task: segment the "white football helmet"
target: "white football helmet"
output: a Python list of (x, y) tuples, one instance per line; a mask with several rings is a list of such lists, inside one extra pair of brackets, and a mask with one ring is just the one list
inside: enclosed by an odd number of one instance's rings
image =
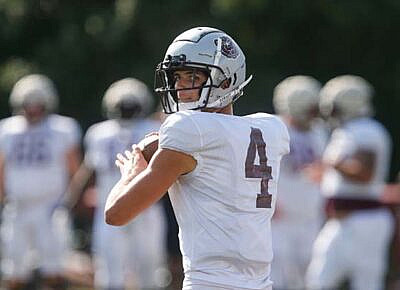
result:
[(315, 79), (313, 77), (301, 75), (297, 75), (286, 78), (275, 87), (273, 95), (273, 104), (276, 112), (281, 115), (290, 117), (299, 122), (307, 122), (311, 121), (312, 117), (315, 117), (315, 113), (318, 112), (319, 96), (319, 92), (321, 88), (321, 84)]
[[(163, 61), (159, 63), (156, 69), (155, 82), (155, 92), (159, 94), (161, 98), (161, 102), (165, 113), (173, 113), (177, 111), (190, 109), (195, 110), (207, 108), (221, 108), (237, 100), (243, 93), (243, 88), (250, 82), (251, 76), (246, 81), (246, 68), (245, 57), (242, 51), (236, 42), (228, 35), (224, 32), (215, 28), (205, 27), (198, 27), (187, 30), (174, 39), (172, 43), (168, 48)], [(182, 89), (175, 89), (175, 83), (173, 75), (176, 70), (199, 70), (205, 73), (208, 77), (206, 82), (202, 86)], [(177, 92), (180, 90), (189, 90), (192, 89), (200, 89), (200, 96), (198, 101), (185, 103), (179, 101)], [(221, 87), (225, 80), (228, 80), (229, 86), (224, 88)]]
[(47, 113), (53, 112), (57, 109), (58, 103), (58, 95), (54, 84), (47, 76), (39, 74), (32, 74), (23, 77), (15, 83), (12, 89), (10, 96), (9, 103), (12, 108), (14, 113), (18, 113), (24, 105), (31, 104), (39, 104), (44, 106)]
[(147, 86), (140, 80), (133, 78), (126, 78), (115, 82), (106, 90), (102, 102), (102, 107), (108, 118), (113, 119), (127, 119), (145, 116), (151, 112), (153, 103), (153, 97)]
[(326, 83), (321, 90), (320, 95), (320, 110), (322, 115), (327, 118), (336, 119), (341, 122), (354, 118), (372, 115), (373, 111), (371, 100), (373, 95), (373, 87), (364, 79), (358, 76), (350, 75), (344, 75), (333, 78)]

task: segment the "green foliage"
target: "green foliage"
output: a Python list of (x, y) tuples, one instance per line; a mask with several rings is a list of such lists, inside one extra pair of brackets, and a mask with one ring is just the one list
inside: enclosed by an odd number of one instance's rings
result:
[(400, 42), (396, 40), (400, 34), (400, 3), (394, 0), (373, 1), (369, 0), (326, 0), (322, 1), (304, 0), (289, 1), (281, 0), (177, 0), (173, 1), (159, 0), (74, 1), (46, 0), (0, 0), (0, 117), (6, 117), (9, 113), (7, 102), (11, 86), (20, 76), (32, 72), (48, 74), (55, 82), (61, 94), (61, 113), (76, 117), (85, 128), (101, 118), (100, 101), (104, 92), (110, 83), (123, 77), (134, 76), (152, 86), (154, 69), (162, 57), (169, 43), (179, 33), (194, 26), (215, 26), (233, 36), (241, 45), (247, 56), (249, 73), (254, 74), (254, 79), (246, 91), (246, 100), (239, 100), (235, 110), (240, 114), (262, 110), (272, 113), (271, 96), (274, 86), (286, 76), (296, 74), (309, 74), (324, 82), (337, 75), (346, 73), (359, 74), (367, 79), (376, 87), (375, 101), (377, 116), (389, 129), (395, 142), (395, 152), (392, 172), (400, 170), (400, 123), (396, 117), (399, 108), (400, 82)]

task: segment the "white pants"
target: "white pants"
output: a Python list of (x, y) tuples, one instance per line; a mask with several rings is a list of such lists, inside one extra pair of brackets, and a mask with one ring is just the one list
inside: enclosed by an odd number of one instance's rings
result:
[(298, 221), (285, 219), (272, 220), (272, 232), (273, 252), (274, 256), (271, 266), (271, 279), (274, 283), (274, 288), (281, 289), (305, 289), (305, 276), (307, 268), (311, 258), (313, 244), (321, 227), (321, 223), (318, 217), (313, 220)]
[(328, 220), (318, 236), (314, 246), (312, 260), (309, 267), (307, 275), (307, 283), (309, 289), (332, 289), (336, 287), (345, 279), (350, 279), (351, 289), (356, 290), (382, 290), (384, 287), (385, 276), (387, 268), (388, 258), (388, 248), (393, 235), (394, 223), (393, 218), (388, 210), (384, 209), (377, 210), (364, 210), (355, 212), (348, 216), (342, 219), (334, 219)]
[(71, 230), (67, 212), (61, 209), (57, 210), (52, 214), (52, 207), (45, 204), (41, 205), (18, 207), (11, 204), (7, 204), (3, 212), (1, 231), (2, 259), (1, 267), (3, 275), (7, 279), (15, 279), (26, 280), (29, 276), (34, 268), (39, 267), (44, 275), (52, 275), (61, 274), (63, 269), (63, 263), (68, 252), (68, 239), (71, 235)]
[(146, 288), (153, 289), (159, 288), (158, 274), (162, 273), (166, 266), (165, 217), (162, 208), (160, 204), (155, 204), (138, 216), (126, 226), (118, 227), (108, 225), (104, 223), (103, 209), (99, 209), (95, 219), (93, 248), (95, 265), (95, 286), (101, 288), (109, 288), (124, 289), (124, 285), (129, 284), (133, 284), (140, 289)]
[[(215, 286), (197, 285), (193, 285), (189, 286), (186, 286), (181, 289), (184, 290), (251, 290), (253, 289), (239, 288), (233, 288), (231, 287), (227, 288)], [(263, 289), (259, 289), (262, 290), (271, 290), (273, 289), (271, 285), (270, 287)]]

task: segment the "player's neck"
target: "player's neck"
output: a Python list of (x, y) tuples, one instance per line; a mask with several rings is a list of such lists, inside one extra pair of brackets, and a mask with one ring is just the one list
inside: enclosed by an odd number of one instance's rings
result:
[(299, 131), (305, 132), (310, 130), (311, 124), (308, 122), (304, 122), (298, 121), (290, 117), (287, 116), (283, 118), (285, 119), (287, 124), (291, 127)]
[(39, 118), (29, 118), (25, 116), (25, 119), (29, 127), (37, 127), (41, 125), (47, 118), (47, 115), (46, 115), (44, 116), (43, 116)]
[(232, 104), (230, 104), (222, 108), (210, 109), (205, 109), (201, 110), (204, 112), (209, 112), (218, 113), (222, 114), (233, 115), (233, 108)]

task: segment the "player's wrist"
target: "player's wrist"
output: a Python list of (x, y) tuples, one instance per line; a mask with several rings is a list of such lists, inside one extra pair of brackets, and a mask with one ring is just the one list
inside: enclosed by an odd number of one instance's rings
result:
[(121, 186), (125, 186), (129, 184), (130, 182), (134, 177), (126, 176), (121, 176), (119, 183)]
[(128, 185), (139, 173), (134, 169), (132, 169), (132, 171), (128, 173), (123, 174), (120, 179), (120, 183), (123, 185)]

